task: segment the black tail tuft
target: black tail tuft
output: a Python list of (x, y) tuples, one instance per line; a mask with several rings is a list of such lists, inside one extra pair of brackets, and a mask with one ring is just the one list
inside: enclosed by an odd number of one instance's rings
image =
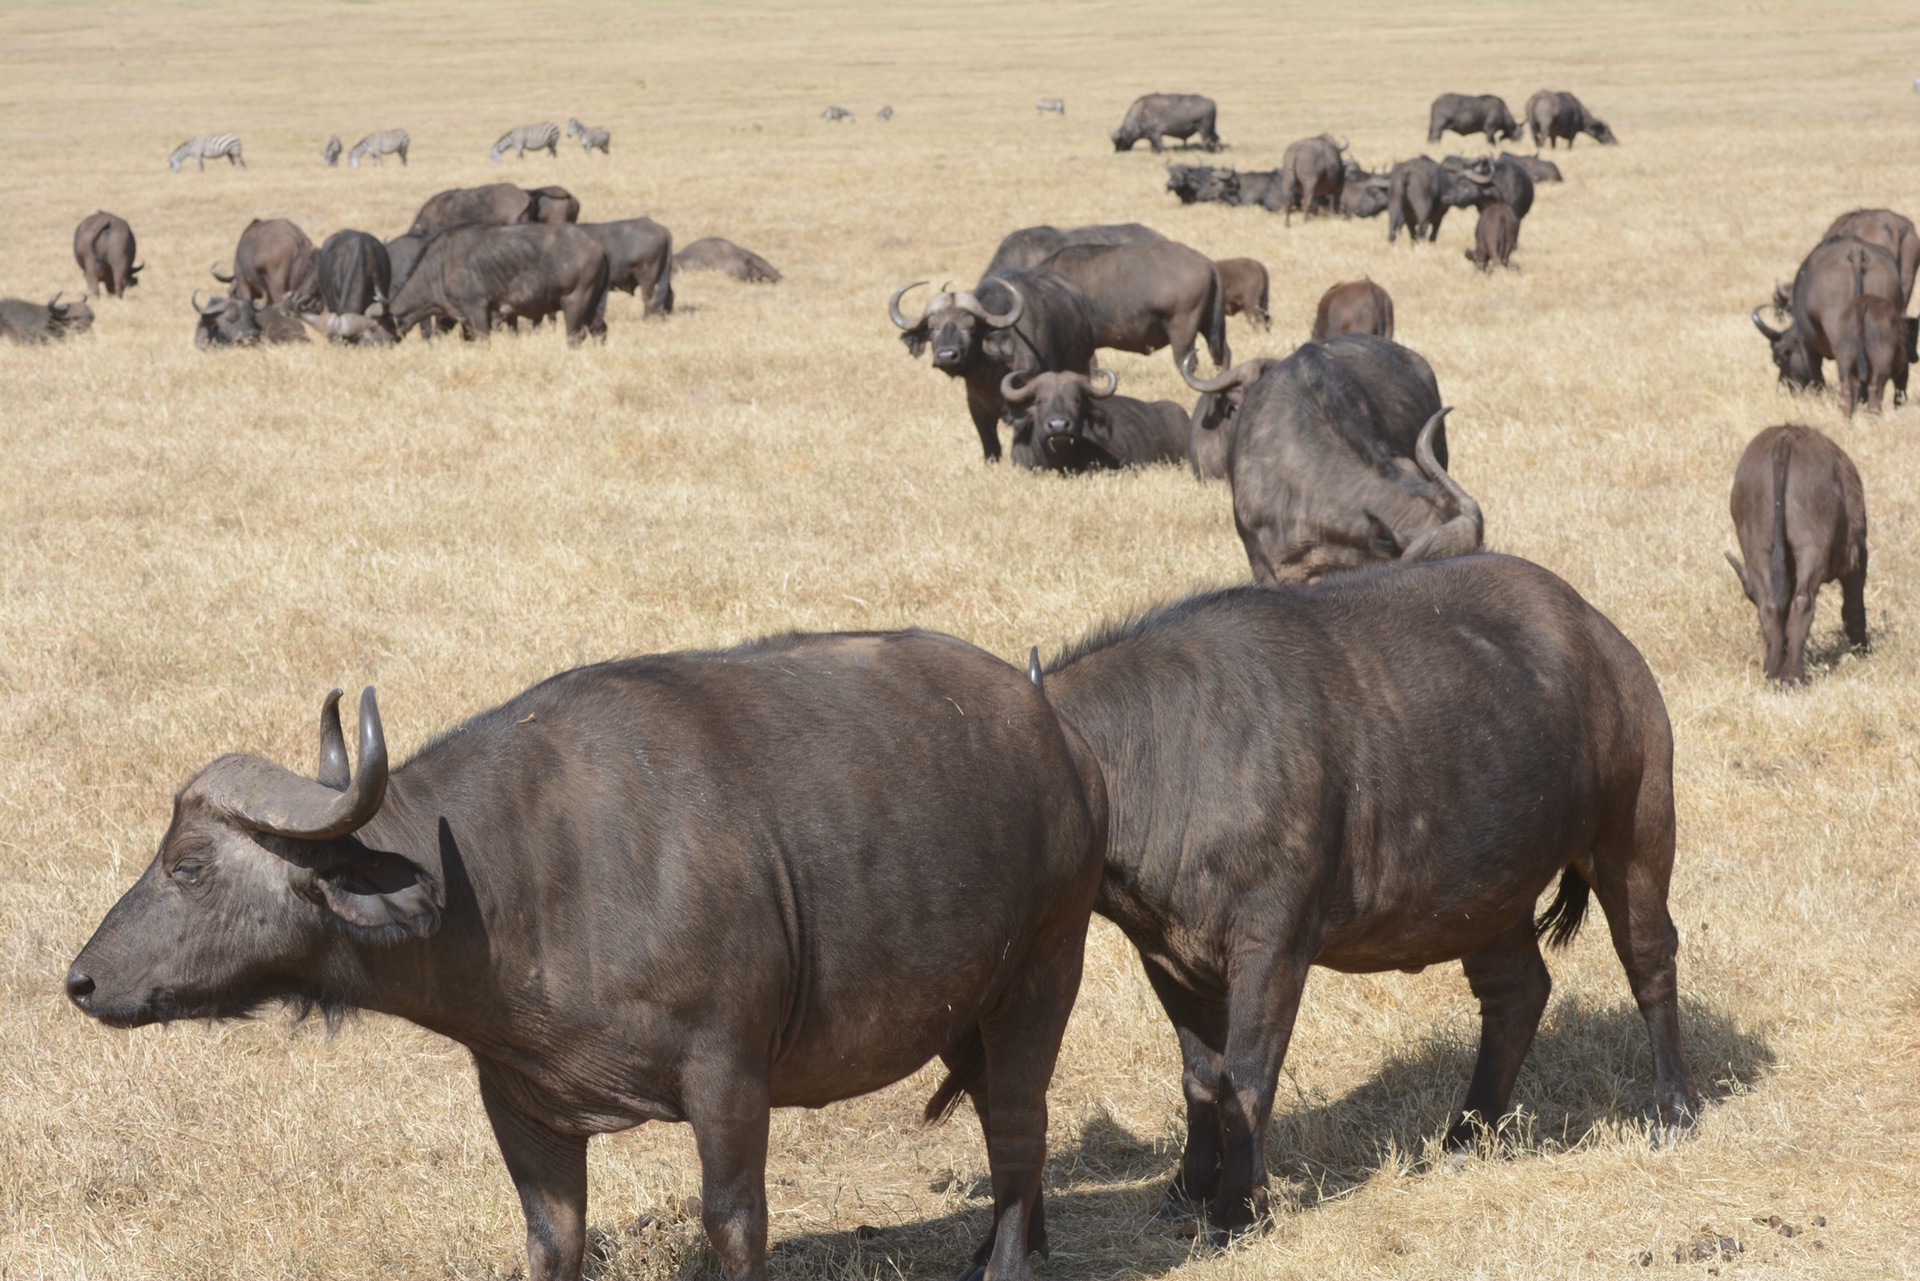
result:
[(1557, 949), (1565, 947), (1579, 931), (1589, 904), (1591, 888), (1587, 881), (1572, 867), (1567, 867), (1563, 872), (1555, 898), (1548, 908), (1537, 917), (1534, 925), (1536, 936), (1544, 936), (1549, 947)]
[(965, 1056), (957, 1067), (952, 1067), (926, 1105), (923, 1115), (923, 1122), (930, 1126), (944, 1123), (957, 1107), (963, 1095), (982, 1082), (986, 1068), (985, 1046), (976, 1032), (965, 1050)]

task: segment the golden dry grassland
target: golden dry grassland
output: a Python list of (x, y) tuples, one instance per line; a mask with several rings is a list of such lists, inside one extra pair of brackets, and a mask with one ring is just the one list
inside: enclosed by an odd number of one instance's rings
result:
[[(1455, 473), (1485, 504), (1489, 542), (1562, 573), (1636, 640), (1663, 684), (1676, 730), (1680, 844), (1673, 894), (1689, 1050), (1710, 1104), (1690, 1140), (1649, 1143), (1649, 1049), (1603, 928), (1549, 960), (1558, 988), (1517, 1094), (1525, 1115), (1501, 1147), (1461, 1164), (1431, 1159), (1469, 1071), (1477, 1016), (1457, 966), (1361, 978), (1316, 972), (1301, 1012), (1269, 1146), (1281, 1205), (1269, 1232), (1215, 1253), (1150, 1217), (1182, 1139), (1175, 1042), (1121, 938), (1101, 924), (1053, 1092), (1049, 1278), (1892, 1277), (1920, 1274), (1920, 683), (1919, 408), (1844, 422), (1829, 399), (1786, 397), (1746, 316), (1843, 210), (1884, 205), (1920, 215), (1920, 11), (1901, 3), (1137, 5), (290, 3), (9, 4), (0, 9), (0, 99), (7, 195), (0, 292), (37, 299), (77, 287), (71, 229), (97, 206), (130, 219), (149, 270), (128, 301), (101, 300), (94, 333), (56, 349), (0, 349), (0, 1277), (507, 1276), (524, 1267), (521, 1217), (458, 1047), (378, 1016), (326, 1033), (281, 1019), (111, 1032), (68, 1006), (59, 979), (101, 915), (151, 857), (177, 783), (218, 752), (250, 749), (305, 767), (321, 693), (376, 682), (396, 752), (570, 664), (790, 630), (931, 626), (1016, 658), (1137, 607), (1247, 575), (1225, 491), (1172, 468), (1069, 481), (981, 465), (959, 387), (903, 353), (883, 307), (908, 279), (970, 281), (1008, 228), (1140, 219), (1215, 256), (1255, 255), (1274, 272), (1272, 334), (1230, 322), (1238, 356), (1291, 350), (1327, 284), (1368, 272), (1396, 297), (1400, 338), (1430, 358), (1449, 404)], [(684, 241), (721, 233), (763, 253), (788, 275), (770, 288), (687, 274), (663, 324), (616, 295), (607, 344), (569, 351), (553, 329), (484, 344), (196, 352), (187, 299), (253, 216), (395, 235), (432, 191), (500, 178), (570, 187), (591, 219), (651, 214)], [(1164, 88), (1216, 96), (1228, 164), (1271, 168), (1290, 139), (1331, 129), (1371, 167), (1478, 143), (1423, 144), (1427, 104), (1439, 91), (1500, 91), (1516, 109), (1539, 86), (1573, 88), (1623, 140), (1557, 154), (1568, 181), (1541, 189), (1512, 271), (1481, 277), (1462, 260), (1473, 218), (1455, 212), (1434, 247), (1387, 246), (1384, 221), (1283, 223), (1259, 210), (1178, 206), (1147, 150), (1115, 156), (1105, 136), (1135, 94)], [(987, 1225), (984, 1150), (971, 1120), (920, 1129), (931, 1072), (871, 1098), (775, 1119), (769, 1178), (777, 1275), (832, 1278), (954, 1275)], [(1753, 617), (1722, 560), (1732, 465), (1752, 433), (1783, 419), (1818, 425), (1858, 460), (1871, 509), (1870, 656), (1843, 656), (1834, 587), (1822, 599), (1810, 688), (1766, 689)], [(689, 1132), (655, 1125), (591, 1146), (594, 1269), (604, 1277), (712, 1276), (718, 1269), (684, 1203), (699, 1187)], [(509, 125), (573, 114), (613, 129), (612, 155), (485, 163), (486, 148)], [(399, 124), (413, 131), (413, 165), (323, 169), (321, 140)], [(166, 154), (191, 133), (239, 131), (250, 165), (168, 173)], [(1185, 395), (1165, 355), (1113, 359), (1130, 394)], [(1743, 1243), (1733, 1258), (1674, 1263), (1705, 1231)], [(1032, 99), (1059, 94), (1069, 115), (1037, 117)]]

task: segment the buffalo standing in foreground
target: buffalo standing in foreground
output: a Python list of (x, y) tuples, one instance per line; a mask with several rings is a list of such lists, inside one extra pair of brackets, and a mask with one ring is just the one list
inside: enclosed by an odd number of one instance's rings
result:
[(1291, 142), (1284, 153), (1280, 169), (1279, 207), (1289, 224), (1292, 211), (1298, 210), (1308, 217), (1318, 208), (1337, 208), (1346, 176), (1345, 143), (1326, 134)]
[(264, 342), (274, 344), (309, 342), (304, 322), (291, 310), (272, 304), (259, 304), (246, 297), (214, 295), (205, 305), (200, 302), (196, 290), (191, 300), (198, 317), (193, 338), (196, 347), (253, 346)]
[(644, 302), (643, 316), (671, 314), (673, 307), (672, 269), (674, 262), (671, 231), (655, 221), (643, 217), (612, 222), (579, 224), (580, 229), (598, 242), (606, 252), (609, 264), (608, 289), (639, 296)]
[(1489, 272), (1494, 265), (1505, 268), (1510, 266), (1510, 258), (1517, 245), (1519, 219), (1513, 207), (1502, 201), (1494, 200), (1481, 205), (1475, 233), (1475, 245), (1463, 255), (1483, 272)]
[(1165, 242), (1165, 237), (1151, 228), (1137, 224), (1088, 225), (1064, 229), (1046, 225), (1023, 228), (1009, 233), (1003, 238), (982, 275), (982, 279), (1015, 271), (1029, 271), (1039, 266), (1051, 255), (1068, 246), (1109, 246)]
[(318, 251), (304, 231), (289, 219), (262, 220), (254, 219), (237, 242), (231, 275), (221, 275), (216, 267), (209, 270), (216, 280), (228, 285), (234, 296), (262, 303), (282, 306), (294, 311), (311, 310), (319, 305)]
[(451, 189), (432, 196), (421, 207), (409, 229), (411, 235), (430, 236), (457, 225), (472, 223), (511, 225), (535, 221), (536, 201), (532, 194), (514, 184), (501, 182), (468, 189)]
[(1617, 139), (1605, 122), (1595, 116), (1571, 93), (1543, 89), (1532, 95), (1526, 105), (1525, 111), (1536, 149), (1545, 141), (1551, 150), (1562, 139), (1567, 141), (1570, 149), (1579, 135), (1584, 133), (1604, 145), (1615, 145)]
[(427, 244), (411, 274), (396, 286), (389, 310), (400, 334), (436, 316), (457, 322), (468, 336), (487, 339), (496, 319), (541, 320), (557, 312), (563, 315), (569, 344), (579, 344), (586, 336), (605, 337), (604, 300), (609, 278), (608, 254), (592, 236), (574, 225), (462, 226), (440, 233)]
[(1481, 198), (1480, 190), (1488, 181), (1469, 171), (1450, 172), (1429, 157), (1422, 156), (1394, 164), (1389, 177), (1389, 243), (1393, 243), (1403, 226), (1409, 230), (1412, 243), (1417, 245), (1422, 238), (1434, 241), (1448, 209), (1478, 204)]
[(1368, 278), (1354, 281), (1341, 282), (1329, 288), (1319, 300), (1310, 336), (1313, 341), (1321, 341), (1344, 334), (1361, 333), (1392, 340), (1394, 331), (1394, 309), (1391, 297), (1385, 289)]
[[(1666, 904), (1675, 845), (1671, 730), (1657, 683), (1633, 644), (1556, 575), (1509, 556), (1476, 555), (1429, 565), (1383, 567), (1292, 590), (1233, 589), (1182, 601), (1078, 643), (1047, 669), (1047, 694), (1100, 758), (1110, 804), (1107, 870), (1096, 907), (1129, 937), (1180, 1040), (1188, 1121), (1186, 1151), (1167, 1208), (1204, 1210), (1217, 1234), (1246, 1228), (1267, 1211), (1266, 1127), (1310, 967), (1373, 973), (1461, 961), (1482, 1013), (1479, 1055), (1448, 1144), (1462, 1147), (1504, 1116), (1552, 987), (1538, 943), (1566, 944), (1596, 893), (1652, 1043), (1654, 1100), (1661, 1125), (1688, 1124), (1700, 1103), (1681, 1041), (1675, 960), (1679, 941)], [(1553, 904), (1535, 919), (1536, 898), (1559, 877)]]
[(1910, 219), (1887, 209), (1861, 209), (1838, 217), (1822, 237), (1823, 241), (1839, 237), (1853, 237), (1886, 250), (1898, 264), (1902, 289), (1898, 305), (1903, 312), (1911, 301), (1916, 272), (1920, 272), (1920, 234)]
[(1466, 95), (1445, 92), (1431, 104), (1428, 143), (1438, 143), (1445, 132), (1467, 135), (1483, 132), (1489, 147), (1502, 140), (1517, 140), (1522, 132), (1503, 99), (1496, 95)]
[(1070, 245), (1047, 258), (1041, 266), (1073, 283), (1084, 299), (1093, 325), (1096, 345), (1145, 355), (1171, 345), (1176, 364), (1183, 364), (1203, 337), (1216, 367), (1224, 367), (1231, 359), (1225, 328), (1225, 300), (1219, 272), (1212, 260), (1184, 245), (1165, 240), (1131, 245)]
[(130, 226), (124, 219), (104, 211), (97, 211), (82, 220), (76, 229), (74, 240), (74, 255), (83, 275), (90, 296), (97, 296), (103, 287), (110, 296), (124, 297), (126, 290), (138, 283), (137, 275), (145, 266), (136, 262), (136, 241)]
[(1113, 372), (1095, 366), (1089, 375), (1070, 371), (1007, 375), (1001, 387), (1007, 405), (1025, 409), (1025, 430), (1032, 433), (1037, 464), (1052, 471), (1079, 472), (1183, 461), (1187, 457), (1188, 411), (1174, 401), (1147, 402), (1115, 395), (1119, 379)]
[(1752, 440), (1739, 461), (1729, 506), (1744, 561), (1726, 555), (1748, 599), (1756, 606), (1764, 647), (1763, 671), (1767, 679), (1793, 685), (1806, 681), (1804, 653), (1820, 585), (1831, 580), (1841, 583), (1843, 625), (1850, 644), (1862, 650), (1868, 645), (1864, 591), (1867, 569), (1867, 521), (1862, 484), (1853, 460), (1827, 436), (1805, 425), (1767, 427)]
[(1116, 151), (1130, 151), (1136, 142), (1145, 138), (1155, 154), (1164, 151), (1164, 138), (1171, 137), (1185, 142), (1197, 135), (1204, 150), (1215, 153), (1222, 146), (1216, 131), (1216, 105), (1212, 99), (1200, 95), (1155, 93), (1142, 96), (1131, 105), (1121, 124), (1110, 136)]
[(0, 336), (19, 344), (38, 345), (88, 332), (95, 318), (90, 306), (84, 297), (64, 304), (60, 301), (61, 293), (57, 292), (45, 305), (16, 298), (0, 298)]
[(1215, 261), (1223, 287), (1226, 315), (1244, 314), (1249, 322), (1264, 330), (1270, 329), (1269, 300), (1270, 279), (1267, 268), (1257, 260), (1249, 258), (1232, 258)]
[(692, 242), (673, 255), (674, 268), (684, 271), (718, 271), (748, 283), (777, 282), (783, 279), (782, 273), (760, 255), (719, 237), (703, 237)]
[(317, 781), (255, 756), (223, 755), (186, 782), (154, 862), (108, 914), (66, 975), (66, 992), (82, 1010), (112, 1027), (243, 1015), (276, 1000), (328, 1012), (375, 1009), (440, 1033), (472, 1051), (483, 1105), (525, 1213), (530, 1279), (576, 1281), (586, 1241), (588, 1137), (654, 1121), (691, 1123), (701, 1165), (703, 1223), (729, 1277), (765, 1281), (765, 1167), (771, 1107), (819, 1107), (897, 1082), (938, 1054), (950, 1070), (927, 1109), (936, 1118), (969, 1094), (986, 1134), (995, 1210), (977, 1261), (1010, 1281), (1029, 1277), (1028, 1251), (1047, 1248), (1040, 1198), (1049, 1081), (1080, 978), (1085, 930), (1102, 871), (1106, 803), (1096, 762), (1035, 685), (1001, 660), (947, 636), (904, 633), (776, 638), (724, 652), (643, 657), (567, 671), (472, 719), (391, 772), (372, 689), (360, 698), (359, 771), (350, 774), (334, 693), (324, 702)]
[[(1768, 339), (1781, 382), (1796, 388), (1824, 387), (1824, 360), (1835, 356), (1835, 340), (1845, 326), (1847, 308), (1857, 296), (1870, 295), (1886, 299), (1898, 308), (1902, 290), (1898, 264), (1886, 250), (1854, 238), (1842, 237), (1823, 242), (1808, 255), (1796, 274), (1790, 294), (1777, 290), (1773, 306), (1790, 314), (1791, 322), (1785, 330), (1775, 330), (1761, 320), (1759, 306), (1750, 314), (1755, 327)], [(1914, 355), (1915, 325), (1904, 321), (1909, 359)]]
[[(912, 358), (931, 348), (933, 367), (965, 382), (968, 407), (987, 461), (997, 461), (1002, 455), (997, 428), (1004, 416), (1012, 422), (1001, 388), (1006, 375), (1090, 368), (1096, 343), (1086, 301), (1071, 283), (1049, 270), (1013, 271), (984, 278), (974, 290), (937, 292), (917, 319), (909, 320), (899, 307), (905, 293), (926, 281), (914, 282), (895, 291), (889, 301), (889, 314)], [(1030, 432), (1015, 431), (1015, 462), (1036, 466)]]

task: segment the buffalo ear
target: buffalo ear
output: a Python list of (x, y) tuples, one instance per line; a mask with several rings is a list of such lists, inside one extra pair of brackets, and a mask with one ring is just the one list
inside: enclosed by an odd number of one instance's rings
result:
[(314, 884), (321, 903), (364, 942), (389, 945), (431, 937), (439, 928), (445, 895), (438, 884), (421, 867), (397, 855), (357, 847), (351, 856), (317, 873)]
[(906, 346), (911, 357), (918, 358), (926, 348), (928, 340), (926, 333), (922, 330), (912, 330), (904, 332), (900, 335), (901, 340)]
[(1744, 593), (1751, 603), (1754, 599), (1754, 592), (1745, 569), (1740, 560), (1730, 552), (1724, 552), (1725, 558), (1739, 580)]

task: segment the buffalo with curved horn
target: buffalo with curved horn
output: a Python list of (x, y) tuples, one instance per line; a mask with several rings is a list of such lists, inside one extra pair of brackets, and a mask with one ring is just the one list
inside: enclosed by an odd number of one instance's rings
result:
[(1077, 472), (1181, 461), (1185, 458), (1188, 430), (1186, 409), (1175, 401), (1146, 402), (1117, 394), (1118, 374), (1094, 364), (1086, 374), (1069, 371), (1006, 375), (1000, 387), (1008, 405), (1028, 408), (1016, 439), (1037, 442), (1029, 462), (1017, 446), (1014, 461), (1058, 471)]

